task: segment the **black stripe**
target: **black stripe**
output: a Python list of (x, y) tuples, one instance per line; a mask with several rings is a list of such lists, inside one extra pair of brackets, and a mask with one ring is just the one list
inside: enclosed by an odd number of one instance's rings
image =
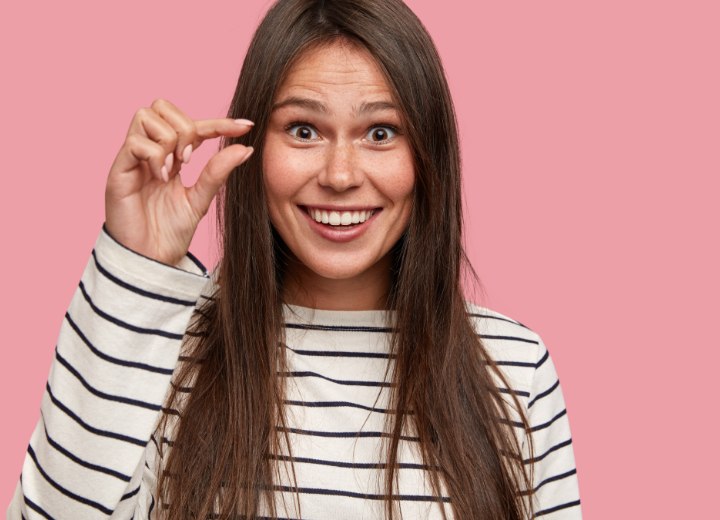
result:
[(50, 515), (39, 506), (29, 499), (24, 495), (23, 496), (25, 504), (31, 508), (33, 510), (45, 518), (50, 520), (54, 520), (52, 516)]
[(84, 297), (91, 309), (100, 317), (122, 328), (143, 334), (155, 335), (172, 339), (181, 340), (184, 335), (169, 332), (157, 329), (149, 329), (130, 324), (119, 319), (103, 311), (96, 306), (86, 291), (86, 290), (82, 281), (80, 281), (79, 286)]
[(498, 389), (500, 393), (511, 394), (515, 394), (518, 396), (529, 397), (530, 393), (526, 391), (517, 390), (500, 387), (498, 387)]
[[(337, 384), (355, 386), (378, 387), (388, 388), (392, 386), (392, 383), (371, 381), (340, 380), (328, 377), (312, 371), (291, 371), (289, 372), (277, 372), (277, 375), (283, 377), (316, 377)], [(498, 387), (499, 393), (510, 394), (514, 393), (518, 396), (529, 397), (530, 393), (526, 391), (508, 389), (508, 388)], [(191, 393), (193, 388), (177, 386), (174, 382), (170, 384), (180, 393)]]
[(89, 392), (103, 399), (107, 400), (139, 407), (155, 411), (159, 411), (161, 406), (146, 402), (125, 397), (109, 394), (98, 390), (89, 384), (73, 366), (64, 358), (60, 355), (56, 347), (55, 352), (57, 360), (70, 372), (74, 375)]
[(106, 354), (94, 347), (67, 312), (66, 311), (65, 317), (70, 325), (79, 337), (96, 356), (104, 360), (117, 365), (140, 369), (151, 372), (169, 375), (173, 374), (173, 369), (168, 369), (137, 362), (125, 360), (113, 357)]
[(546, 484), (556, 481), (564, 479), (577, 473), (577, 471), (574, 467), (573, 469), (561, 474), (555, 475), (547, 478), (542, 481), (534, 488), (534, 492), (537, 492), (540, 488)]
[(392, 359), (397, 356), (383, 353), (354, 352), (344, 351), (322, 351), (310, 350), (294, 349), (285, 344), (285, 347), (297, 354), (310, 356), (333, 357), (342, 357), (365, 358)]
[(140, 489), (140, 486), (139, 486), (134, 490), (129, 492), (123, 495), (120, 500), (121, 501), (125, 500), (132, 497), (138, 493)]
[(555, 421), (563, 416), (567, 413), (566, 409), (563, 409), (563, 410), (553, 417), (553, 418), (546, 422), (535, 426), (533, 426), (529, 429), (533, 432), (546, 428), (553, 424)]
[(337, 384), (357, 386), (380, 387), (390, 387), (391, 383), (384, 382), (366, 381), (340, 380), (331, 378), (312, 371), (292, 371), (290, 372), (278, 372), (278, 375), (289, 377), (317, 377)]
[[(373, 407), (345, 401), (326, 401), (314, 402), (291, 400), (284, 400), (284, 404), (307, 407), (319, 407), (323, 408), (328, 407), (348, 407), (386, 414), (387, 413), (394, 413), (393, 410)], [(410, 415), (412, 412), (406, 412)]]
[[(391, 434), (383, 432), (368, 431), (352, 432), (353, 431), (345, 432), (321, 431), (298, 429), (300, 428), (290, 428), (276, 427), (276, 431), (305, 435), (332, 438), (392, 438)], [(400, 436), (400, 439), (409, 442), (419, 442), (419, 438), (410, 436)]]
[(180, 386), (176, 383), (173, 381), (171, 381), (171, 386), (179, 393), (191, 393), (193, 388), (194, 387), (190, 387)]
[[(343, 496), (353, 498), (376, 500), (385, 500), (387, 495), (361, 493), (348, 491), (314, 488), (299, 488), (288, 486), (273, 485), (271, 488), (276, 491), (289, 492), (298, 492), (304, 494), (311, 494), (329, 496)], [(409, 501), (422, 501), (424, 502), (439, 501), (450, 503), (450, 497), (439, 497), (427, 495), (390, 495), (390, 500)]]
[(131, 477), (114, 470), (88, 462), (78, 457), (62, 446), (49, 436), (42, 411), (41, 412), (41, 418), (42, 420), (46, 438), (50, 446), (51, 446), (71, 460), (80, 465), (86, 468), (112, 476), (124, 482), (130, 482)]
[[(299, 355), (326, 357), (342, 357), (365, 358), (392, 359), (397, 358), (397, 355), (393, 354), (367, 352), (347, 351), (327, 351), (315, 350), (295, 349), (285, 344), (285, 348)], [(496, 360), (495, 364), (499, 366), (513, 366), (533, 368), (540, 366), (534, 362), (510, 361)], [(541, 360), (540, 364), (545, 361)]]
[[(369, 431), (353, 432), (341, 432), (323, 431), (307, 430), (291, 427), (287, 428), (276, 426), (275, 429), (280, 432), (285, 432), (298, 435), (316, 436), (326, 438), (391, 438), (391, 434), (380, 432)], [(419, 442), (419, 438), (411, 436), (401, 435), (400, 440), (408, 442)], [(161, 443), (172, 447), (175, 441), (163, 436), (161, 439)], [(150, 436), (155, 445), (159, 454), (160, 449), (154, 436)]]
[(92, 254), (95, 264), (99, 272), (112, 282), (123, 288), (147, 298), (184, 306), (194, 307), (196, 303), (195, 301), (185, 300), (162, 295), (145, 290), (132, 285), (115, 276), (100, 264), (97, 258), (95, 250), (93, 249)]
[(536, 364), (532, 362), (513, 361), (499, 360), (495, 360), (495, 364), (498, 366), (511, 366), (531, 368), (536, 368)]
[(32, 447), (33, 446), (28, 446), (28, 452), (39, 472), (47, 482), (65, 496), (75, 501), (94, 508), (108, 515), (112, 514), (113, 511), (99, 503), (76, 494), (63, 487), (49, 476), (41, 466)]
[(48, 382), (46, 385), (47, 392), (53, 403), (61, 410), (86, 430), (94, 434), (123, 441), (139, 446), (145, 446), (148, 442), (121, 434), (107, 431), (96, 428), (86, 423), (53, 395)]
[(517, 428), (521, 428), (524, 429), (524, 427), (523, 423), (518, 421), (514, 421), (501, 417), (500, 417), (496, 420), (500, 423), (506, 425), (511, 425)]
[[(374, 327), (359, 325), (328, 325), (316, 324), (294, 323), (285, 323), (285, 327), (289, 329), (310, 330), (332, 331), (339, 332), (362, 332), (391, 333), (395, 330), (391, 327)], [(537, 340), (516, 337), (514, 336), (494, 336), (487, 334), (478, 334), (482, 339), (496, 339), (516, 341), (538, 344)], [(494, 316), (490, 316), (475, 314), (469, 314), (468, 316), (482, 317), (498, 319), (517, 325), (529, 330), (526, 326), (514, 321), (508, 320)]]
[[(342, 468), (353, 469), (385, 469), (388, 465), (382, 462), (372, 463), (352, 463), (340, 461), (334, 461), (301, 457), (291, 457), (284, 455), (277, 455), (273, 454), (268, 457), (273, 460), (286, 461), (290, 461), (294, 463), (304, 463)], [(423, 464), (411, 463), (400, 463), (395, 465), (400, 469), (405, 469), (422, 470), (429, 471), (431, 467)]]
[(209, 274), (208, 270), (202, 263), (198, 258), (189, 251), (188, 252), (187, 250), (186, 255), (202, 272), (203, 270), (203, 277), (209, 278)]
[(154, 497), (151, 493), (151, 503), (148, 512), (148, 520), (150, 520), (152, 512), (155, 506), (155, 502)]
[(312, 324), (307, 324), (289, 323), (285, 322), (285, 327), (290, 329), (309, 330), (331, 331), (344, 332), (361, 332), (384, 333), (389, 333), (393, 332), (393, 328), (385, 327), (357, 326), (334, 325)]
[(551, 508), (544, 509), (535, 513), (535, 516), (540, 516), (555, 512), (564, 509), (580, 505), (580, 499), (575, 501), (569, 502), (558, 505)]
[(522, 463), (526, 464), (538, 462), (543, 459), (551, 453), (572, 444), (572, 439), (570, 438), (551, 447), (547, 450), (541, 455), (536, 456), (531, 459), (524, 459)]
[(535, 365), (536, 368), (540, 368), (549, 358), (549, 351), (547, 350), (546, 349), (542, 357)]
[(556, 380), (554, 384), (551, 387), (544, 391), (540, 393), (531, 400), (528, 405), (528, 408), (532, 407), (535, 402), (540, 399), (552, 393), (559, 385), (559, 380)]
[(152, 434), (151, 435), (151, 440), (155, 446), (156, 450), (157, 453), (160, 454), (160, 450), (161, 451), (154, 433)]
[[(302, 519), (279, 517), (253, 516), (251, 520), (302, 520)], [(209, 513), (204, 517), (209, 520), (217, 520), (221, 517), (219, 513)], [(238, 520), (247, 519), (246, 515), (235, 515), (231, 518), (234, 520)], [(164, 511), (166, 511), (170, 508), (170, 504), (163, 502), (160, 508)]]
[[(253, 516), (251, 520), (301, 520), (303, 519), (298, 519), (282, 517)], [(214, 513), (206, 515), (206, 519), (212, 520), (216, 520), (220, 519), (220, 515), (217, 513)], [(244, 515), (237, 516), (232, 516), (233, 520), (237, 519), (238, 520), (246, 519), (247, 517)]]
[(513, 336), (498, 335), (478, 334), (482, 339), (503, 340), (520, 342), (529, 343), (537, 345), (540, 343), (536, 340), (532, 340), (530, 339)]
[[(305, 330), (338, 331), (339, 332), (361, 332), (384, 333), (390, 333), (395, 330), (391, 327), (356, 326), (316, 324), (285, 323), (286, 328)], [(467, 317), (477, 317), (494, 319), (503, 321), (514, 324), (529, 330), (529, 328), (519, 322), (508, 319), (490, 315), (473, 313), (467, 313)], [(534, 343), (538, 343), (537, 341), (529, 340), (523, 340)], [(506, 339), (501, 337), (499, 339)], [(523, 341), (520, 337), (519, 340)]]

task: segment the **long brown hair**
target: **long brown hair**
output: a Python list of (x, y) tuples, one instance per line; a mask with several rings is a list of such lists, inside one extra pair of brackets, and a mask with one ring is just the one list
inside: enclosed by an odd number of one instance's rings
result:
[(459, 145), (454, 110), (441, 62), (431, 38), (413, 12), (399, 0), (281, 0), (274, 4), (258, 27), (245, 58), (228, 116), (253, 119), (256, 128), (244, 137), (224, 141), (221, 146), (239, 142), (256, 147), (253, 157), (232, 173), (218, 200), (218, 224), (222, 255), (214, 275), (217, 282), (214, 294), (199, 305), (189, 327), (183, 352), (156, 436), (164, 462), (160, 468), (157, 498), (169, 519), (203, 518), (214, 512), (224, 519), (239, 516), (253, 519), (265, 503), (276, 517), (273, 487), (279, 468), (272, 455), (290, 447), (283, 409), (284, 387), (276, 372), (286, 370), (285, 350), (277, 347), (283, 339), (282, 291), (287, 250), (270, 223), (265, 200), (262, 168), (263, 140), (276, 90), (295, 61), (308, 49), (341, 40), (366, 49), (373, 56), (384, 75), (404, 119), (404, 129), (414, 153), (415, 185), (412, 215), (406, 232), (393, 249), (392, 282), (386, 308), (396, 310), (390, 350), (395, 357), (390, 400), (387, 428), (391, 432), (385, 476), (386, 514), (392, 520), (397, 513), (393, 497), (400, 433), (409, 425), (418, 433), (420, 450), (428, 471), (435, 497), (442, 497), (441, 485), (445, 485), (455, 519), (519, 520), (532, 517), (532, 503), (525, 496), (531, 488), (518, 441), (512, 430), (514, 409), (527, 433), (528, 423), (514, 392), (504, 399), (493, 376), (507, 388), (512, 388), (486, 351), (468, 316), (460, 281), (463, 267), (469, 267), (462, 246), (462, 210)]

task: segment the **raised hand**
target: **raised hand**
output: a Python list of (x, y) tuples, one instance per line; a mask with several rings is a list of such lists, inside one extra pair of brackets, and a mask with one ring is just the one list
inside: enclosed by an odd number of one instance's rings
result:
[(208, 210), (212, 200), (233, 169), (246, 160), (253, 153), (253, 148), (237, 144), (227, 146), (211, 157), (193, 186), (184, 187), (178, 174), (183, 164), (189, 161), (191, 153), (207, 139), (223, 136), (232, 137), (243, 135), (252, 128), (252, 122), (245, 120), (221, 119), (193, 120), (166, 99), (156, 99), (149, 108), (141, 108), (135, 113), (125, 140), (110, 169), (105, 192), (105, 224), (109, 233), (123, 245), (143, 255), (169, 265), (176, 265), (187, 252), (198, 224)]

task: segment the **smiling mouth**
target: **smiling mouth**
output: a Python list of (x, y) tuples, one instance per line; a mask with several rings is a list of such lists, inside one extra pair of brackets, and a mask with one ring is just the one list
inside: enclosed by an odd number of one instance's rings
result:
[(340, 229), (344, 229), (351, 228), (359, 224), (366, 222), (371, 216), (382, 209), (378, 208), (363, 210), (350, 210), (346, 211), (336, 210), (329, 210), (304, 206), (300, 207), (316, 222)]

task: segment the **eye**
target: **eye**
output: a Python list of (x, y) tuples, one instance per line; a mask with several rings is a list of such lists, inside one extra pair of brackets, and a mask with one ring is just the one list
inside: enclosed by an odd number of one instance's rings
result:
[(310, 125), (306, 123), (298, 122), (294, 122), (289, 125), (284, 129), (293, 137), (300, 140), (305, 141), (309, 141), (317, 139), (318, 137), (317, 131)]
[(388, 125), (379, 125), (377, 126), (371, 127), (366, 136), (371, 143), (376, 144), (383, 144), (390, 141), (394, 137), (397, 135), (398, 131), (395, 127)]

